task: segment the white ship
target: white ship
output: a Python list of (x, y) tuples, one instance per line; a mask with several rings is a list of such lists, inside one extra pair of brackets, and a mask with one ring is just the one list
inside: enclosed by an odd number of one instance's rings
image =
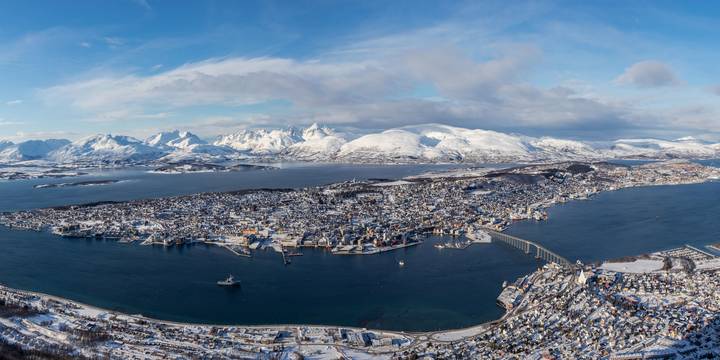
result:
[(218, 286), (231, 287), (235, 287), (240, 286), (240, 281), (236, 281), (232, 275), (230, 275), (224, 280), (218, 281), (217, 284)]

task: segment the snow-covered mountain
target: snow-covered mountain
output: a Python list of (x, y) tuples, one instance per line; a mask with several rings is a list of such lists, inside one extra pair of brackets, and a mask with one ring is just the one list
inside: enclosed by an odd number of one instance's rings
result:
[(343, 145), (340, 149), (337, 155), (338, 158), (349, 160), (387, 160), (433, 158), (438, 158), (429, 153), (430, 147), (422, 142), (423, 139), (418, 135), (405, 130), (395, 129), (391, 129), (379, 133), (364, 135)]
[(145, 144), (154, 147), (163, 149), (184, 148), (188, 148), (195, 145), (204, 144), (208, 144), (192, 133), (184, 131), (175, 130), (170, 132), (162, 132), (154, 135), (145, 140)]
[(7, 141), (0, 142), (0, 162), (12, 162), (43, 159), (48, 156), (49, 153), (70, 143), (68, 140), (60, 139), (50, 139), (46, 140), (29, 140), (15, 144), (11, 142)]
[(309, 161), (310, 160), (325, 161), (332, 158), (346, 142), (346, 139), (340, 134), (329, 128), (319, 126), (316, 122), (302, 131), (301, 140), (289, 146), (283, 150), (281, 155), (286, 158)]
[(559, 139), (547, 137), (541, 137), (543, 138), (529, 140), (529, 144), (535, 148), (536, 150), (537, 157), (545, 157), (549, 159), (565, 158), (572, 159), (593, 159), (602, 158), (603, 155), (587, 143), (571, 140)]
[(344, 144), (336, 156), (337, 159), (348, 161), (394, 161), (403, 160), (436, 161), (498, 162), (579, 160), (593, 160), (623, 158), (646, 158), (650, 159), (685, 158), (712, 158), (720, 157), (720, 144), (711, 144), (689, 137), (672, 140), (644, 139), (623, 139), (615, 141), (609, 147), (597, 146), (585, 142), (547, 137), (535, 138), (477, 129), (468, 129), (436, 124), (403, 127), (363, 136)]
[(161, 150), (166, 153), (160, 160), (168, 162), (173, 161), (202, 160), (211, 160), (215, 158), (222, 158), (233, 154), (234, 150), (224, 146), (218, 146), (209, 144), (194, 134), (184, 131), (175, 130), (170, 132), (162, 132), (152, 136), (145, 140), (145, 144)]
[(701, 158), (718, 157), (718, 144), (712, 144), (701, 141), (691, 137), (685, 137), (674, 140), (642, 139), (624, 139), (616, 140), (611, 147), (609, 153), (610, 157), (625, 158), (651, 158), (655, 159), (672, 158)]
[(237, 133), (221, 136), (212, 145), (229, 147), (238, 151), (254, 155), (273, 155), (278, 154), (289, 147), (301, 141), (302, 137), (295, 128), (289, 128), (287, 129), (278, 129), (268, 130), (264, 129), (246, 130)]
[(432, 161), (472, 161), (491, 162), (528, 160), (532, 159), (531, 148), (520, 136), (510, 135), (498, 132), (478, 129), (468, 129), (436, 124), (403, 127), (384, 131), (380, 133), (365, 135), (342, 146), (338, 154), (338, 158), (352, 160), (372, 159), (383, 160), (391, 160), (414, 159)]
[(231, 148), (241, 153), (255, 156), (270, 157), (308, 161), (326, 161), (334, 157), (342, 145), (346, 143), (344, 136), (327, 127), (323, 127), (317, 124), (313, 124), (307, 128), (300, 130), (295, 128), (277, 129), (268, 130), (264, 129), (244, 130), (240, 132), (219, 137), (213, 144), (217, 146), (223, 146)]
[(137, 139), (127, 136), (104, 134), (100, 134), (81, 139), (66, 145), (53, 151), (48, 154), (48, 159), (60, 163), (85, 162), (114, 162), (143, 161), (156, 159), (163, 154), (162, 150), (147, 145)]
[(191, 133), (178, 130), (156, 134), (142, 141), (127, 136), (107, 135), (96, 135), (70, 143), (66, 140), (32, 140), (17, 144), (7, 141), (0, 141), (0, 162), (6, 163), (30, 160), (43, 160), (61, 163), (88, 162), (172, 162), (186, 160), (210, 162), (232, 159), (243, 159), (356, 162), (511, 162), (612, 159), (617, 158), (720, 158), (720, 144), (708, 143), (689, 137), (672, 140), (644, 139), (622, 139), (609, 143), (600, 144), (547, 137), (537, 138), (480, 129), (469, 129), (438, 124), (413, 125), (352, 137), (316, 123), (304, 129), (252, 129), (218, 137), (212, 144)]
[(14, 143), (10, 141), (4, 140), (0, 140), (0, 151), (2, 151), (7, 148), (14, 145)]

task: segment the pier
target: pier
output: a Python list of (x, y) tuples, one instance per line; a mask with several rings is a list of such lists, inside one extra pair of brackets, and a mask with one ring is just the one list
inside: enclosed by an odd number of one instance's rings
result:
[(570, 265), (572, 262), (534, 242), (503, 233), (488, 229), (483, 229), (489, 234), (493, 240), (497, 240), (523, 251), (527, 254), (534, 252), (536, 258), (547, 262), (556, 263), (560, 265)]

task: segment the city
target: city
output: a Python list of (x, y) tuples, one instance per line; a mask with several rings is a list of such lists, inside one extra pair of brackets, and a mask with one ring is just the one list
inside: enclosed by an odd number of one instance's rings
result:
[(606, 163), (567, 163), (525, 166), (503, 170), (479, 169), (472, 171), (460, 170), (443, 175), (434, 174), (400, 181), (353, 181), (303, 189), (266, 189), (221, 193), (205, 193), (187, 196), (111, 203), (75, 205), (29, 211), (0, 214), (0, 223), (10, 227), (51, 232), (62, 236), (113, 239), (123, 242), (139, 241), (144, 244), (179, 245), (199, 242), (223, 247), (240, 256), (251, 256), (252, 250), (270, 248), (281, 253), (285, 262), (290, 263), (289, 256), (301, 254), (292, 249), (303, 247), (323, 247), (338, 255), (370, 255), (420, 244), (426, 234), (468, 235), (469, 239), (480, 238), (483, 229), (503, 230), (513, 221), (528, 219), (543, 220), (547, 215), (545, 208), (573, 199), (585, 199), (599, 192), (646, 185), (692, 184), (718, 178), (719, 170), (683, 160), (631, 166), (617, 165)]
[[(720, 284), (720, 257), (690, 246), (596, 265), (550, 263), (506, 286), (498, 295), (498, 304), (507, 310), (501, 319), (467, 329), (417, 334), (339, 327), (301, 325), (271, 326), (213, 326), (172, 323), (112, 312), (54, 297), (2, 287), (0, 328), (3, 341), (36, 351), (88, 357), (133, 358), (163, 358), (167, 356), (244, 358), (260, 356), (297, 358), (356, 357), (362, 354), (396, 359), (431, 358), (561, 357), (627, 359), (648, 357), (717, 356), (715, 331), (720, 324), (713, 315), (718, 309), (717, 288)], [(326, 246), (332, 254), (370, 255), (420, 243), (425, 232), (467, 237), (465, 247), (474, 241), (485, 242), (475, 234), (503, 229), (517, 219), (543, 219), (552, 204), (590, 197), (599, 192), (638, 186), (698, 183), (718, 178), (719, 170), (690, 162), (674, 161), (631, 166), (602, 163), (568, 163), (526, 166), (501, 170), (467, 169), (415, 176), (396, 181), (347, 182), (312, 188), (213, 193), (119, 203), (81, 205), (2, 214), (2, 222), (10, 226), (76, 237), (96, 237), (177, 246), (196, 241), (222, 246), (239, 255), (248, 256), (261, 247), (273, 248), (289, 256), (286, 248)]]
[(1, 0), (0, 5), (0, 360), (225, 360), (571, 360), (720, 359), (720, 66), (720, 1), (425, 0), (192, 0)]

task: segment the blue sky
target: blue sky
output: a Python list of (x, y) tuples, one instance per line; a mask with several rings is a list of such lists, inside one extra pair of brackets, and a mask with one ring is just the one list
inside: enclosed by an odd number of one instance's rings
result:
[(96, 133), (120, 133), (143, 137), (157, 131), (181, 128), (209, 136), (251, 127), (301, 126), (316, 122), (360, 132), (429, 122), (520, 133), (596, 140), (645, 136), (671, 138), (689, 135), (720, 141), (720, 26), (720, 3), (709, 1), (488, 2), (406, 1), (141, 1), (6, 1), (0, 2), (0, 138), (15, 140), (56, 137), (73, 138)]

